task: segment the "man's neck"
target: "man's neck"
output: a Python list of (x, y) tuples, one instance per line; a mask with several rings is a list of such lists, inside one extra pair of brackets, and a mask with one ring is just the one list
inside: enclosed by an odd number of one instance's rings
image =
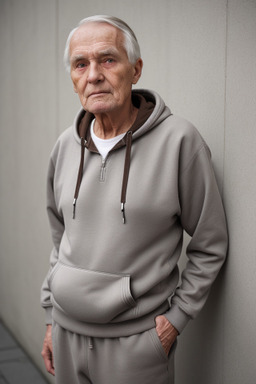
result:
[(115, 113), (114, 115), (110, 114), (101, 114), (95, 115), (94, 134), (95, 132), (96, 136), (102, 139), (109, 139), (119, 135), (128, 131), (135, 121), (138, 113), (138, 110), (132, 103), (127, 113), (121, 112), (123, 113)]

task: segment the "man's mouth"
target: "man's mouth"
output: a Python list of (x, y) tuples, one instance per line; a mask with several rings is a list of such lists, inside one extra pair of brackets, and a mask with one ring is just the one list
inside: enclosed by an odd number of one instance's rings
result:
[(108, 93), (107, 91), (96, 91), (91, 93), (90, 92), (89, 97), (94, 96), (102, 96)]

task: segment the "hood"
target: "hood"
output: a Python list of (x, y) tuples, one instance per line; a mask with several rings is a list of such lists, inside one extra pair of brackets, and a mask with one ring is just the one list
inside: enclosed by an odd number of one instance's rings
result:
[[(121, 198), (121, 210), (123, 225), (126, 221), (125, 213), (126, 193), (128, 182), (130, 166), (130, 159), (132, 144), (132, 142), (157, 126), (164, 120), (171, 115), (171, 111), (165, 104), (161, 97), (156, 92), (143, 89), (132, 90), (132, 102), (139, 110), (135, 121), (131, 128), (127, 132), (125, 136), (112, 148), (111, 152), (121, 147), (126, 146), (126, 152), (124, 164)], [(73, 132), (75, 140), (81, 145), (81, 154), (76, 186), (74, 195), (73, 206), (73, 219), (75, 219), (76, 202), (78, 198), (80, 186), (82, 181), (84, 164), (84, 159), (85, 147), (88, 151), (99, 153), (90, 135), (90, 126), (91, 122), (94, 118), (94, 115), (81, 109), (76, 117), (73, 127)]]

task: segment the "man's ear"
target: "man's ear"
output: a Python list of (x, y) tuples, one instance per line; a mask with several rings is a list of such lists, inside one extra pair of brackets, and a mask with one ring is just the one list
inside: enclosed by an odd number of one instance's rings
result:
[(141, 58), (139, 58), (136, 62), (134, 66), (134, 75), (132, 84), (136, 84), (141, 76), (142, 72), (143, 64), (143, 62)]

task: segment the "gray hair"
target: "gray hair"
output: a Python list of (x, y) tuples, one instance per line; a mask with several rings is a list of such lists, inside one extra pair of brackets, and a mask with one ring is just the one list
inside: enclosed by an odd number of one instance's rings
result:
[(64, 64), (67, 71), (70, 72), (70, 42), (72, 37), (79, 27), (88, 23), (106, 23), (111, 25), (117, 28), (123, 32), (124, 38), (124, 47), (127, 53), (128, 59), (131, 64), (135, 64), (137, 60), (141, 57), (140, 48), (136, 37), (134, 33), (130, 27), (126, 23), (120, 19), (113, 16), (101, 15), (97, 15), (95, 16), (87, 17), (79, 22), (78, 26), (71, 31), (67, 39), (65, 48), (64, 53)]

